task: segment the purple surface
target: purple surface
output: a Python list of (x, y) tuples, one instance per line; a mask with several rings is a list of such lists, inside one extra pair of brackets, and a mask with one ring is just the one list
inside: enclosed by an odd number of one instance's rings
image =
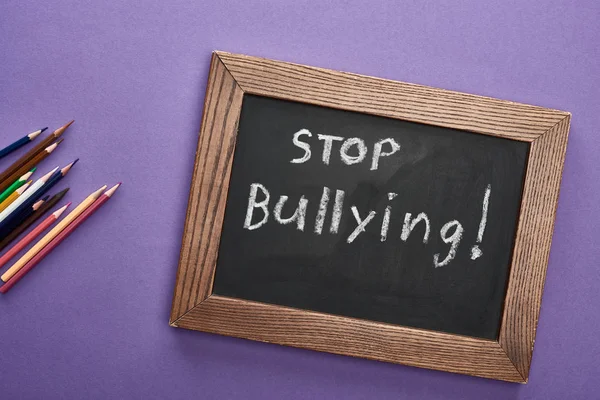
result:
[[(531, 399), (598, 398), (599, 329), (600, 191), (600, 67), (600, 3), (596, 1), (520, 1), (388, 2), (235, 1), (231, 2), (187, 1), (5, 1), (0, 2), (0, 141), (4, 143), (48, 124), (52, 130), (72, 118), (77, 120), (65, 135), (65, 142), (42, 167), (44, 171), (80, 156), (81, 160), (59, 187), (72, 186), (67, 199), (78, 202), (103, 184), (125, 181), (113, 200), (0, 301), (0, 398), (9, 399), (247, 398), (252, 399)], [(211, 50), (217, 49), (266, 57), (423, 84), (571, 111), (573, 119), (553, 244), (529, 385), (519, 385), (258, 343), (170, 328), (168, 319)]]

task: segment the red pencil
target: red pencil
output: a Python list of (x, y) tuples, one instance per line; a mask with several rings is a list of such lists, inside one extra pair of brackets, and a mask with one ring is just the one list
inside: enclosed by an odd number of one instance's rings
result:
[(89, 207), (70, 224), (61, 232), (36, 255), (28, 262), (10, 279), (4, 285), (0, 287), (0, 293), (7, 293), (10, 289), (42, 260), (50, 253), (63, 241), (105, 203), (109, 200), (119, 187), (121, 182), (108, 190)]
[(64, 206), (52, 214), (42, 222), (38, 225), (27, 235), (0, 258), (0, 268), (2, 267), (10, 260), (28, 245), (35, 239), (44, 231), (52, 225), (55, 221), (59, 219), (63, 212), (68, 208), (71, 203), (69, 203)]

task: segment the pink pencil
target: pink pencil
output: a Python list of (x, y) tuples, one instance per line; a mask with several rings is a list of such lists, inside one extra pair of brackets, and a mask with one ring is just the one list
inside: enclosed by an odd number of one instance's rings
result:
[(42, 222), (38, 225), (27, 235), (0, 258), (0, 268), (2, 267), (10, 260), (34, 240), (43, 232), (59, 219), (63, 212), (69, 207), (71, 203), (69, 203), (64, 206), (52, 214)]

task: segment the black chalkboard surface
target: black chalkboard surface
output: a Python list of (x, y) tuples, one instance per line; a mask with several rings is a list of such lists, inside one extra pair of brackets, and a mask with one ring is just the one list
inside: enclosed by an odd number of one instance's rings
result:
[(256, 57), (217, 51), (212, 56), (169, 322), (174, 327), (363, 358), (522, 383), (528, 380), (547, 267), (571, 118), (568, 112), (430, 87)]
[(213, 292), (219, 295), (375, 321), (490, 339), (497, 339), (500, 324), (529, 147), (528, 143), (422, 124), (246, 94), (243, 101)]

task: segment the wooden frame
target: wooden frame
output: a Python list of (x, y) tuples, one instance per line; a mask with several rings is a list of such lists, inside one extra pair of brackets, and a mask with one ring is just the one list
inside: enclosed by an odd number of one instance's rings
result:
[[(194, 170), (170, 322), (171, 326), (197, 330), (292, 346), (515, 382), (526, 382), (528, 378), (549, 253), (570, 122), (570, 113), (473, 95), (347, 73), (215, 51), (212, 61)], [(212, 295), (212, 288), (228, 190), (239, 117), (244, 93), (289, 100), (434, 125), (529, 142), (530, 148), (521, 207), (499, 338), (495, 341), (405, 327)]]

